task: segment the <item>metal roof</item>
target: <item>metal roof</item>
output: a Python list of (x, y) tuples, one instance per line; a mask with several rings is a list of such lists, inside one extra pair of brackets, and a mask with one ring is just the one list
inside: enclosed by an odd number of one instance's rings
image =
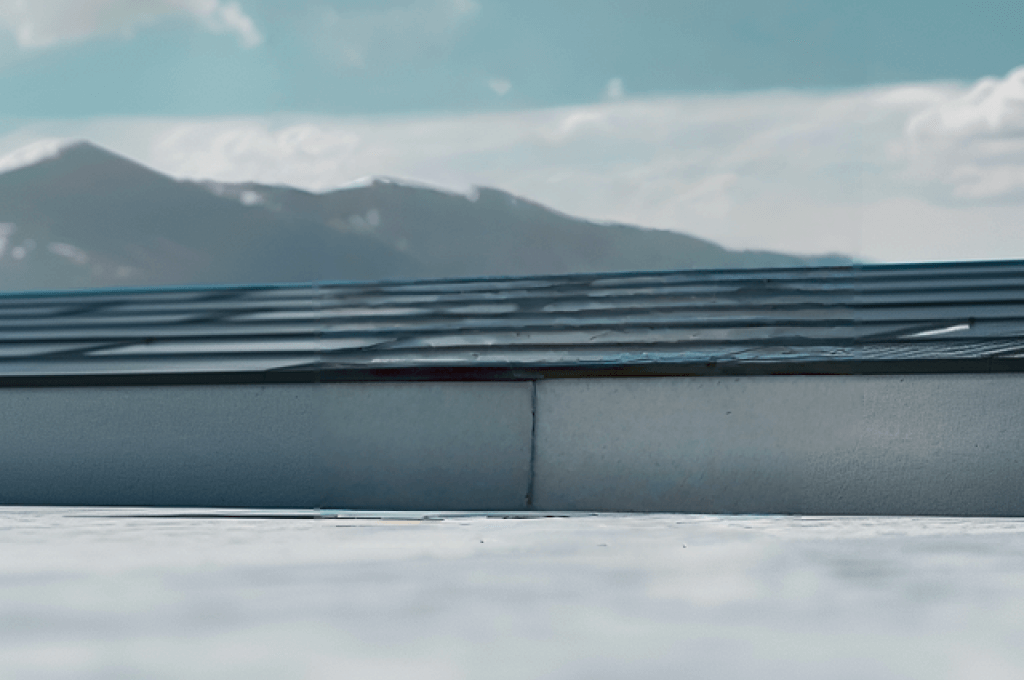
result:
[(821, 268), (620, 273), (518, 278), (337, 283), (0, 294), (0, 385), (142, 384), (396, 380), (503, 380), (602, 375), (713, 375), (1019, 371), (1024, 369), (1024, 261)]

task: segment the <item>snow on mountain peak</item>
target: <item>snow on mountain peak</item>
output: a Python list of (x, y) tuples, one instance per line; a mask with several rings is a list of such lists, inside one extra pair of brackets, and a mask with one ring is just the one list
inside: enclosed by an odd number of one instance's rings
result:
[(474, 200), (475, 187), (459, 188), (454, 188), (420, 180), (379, 175), (365, 176), (337, 186), (334, 190), (342, 190), (362, 188), (368, 188), (376, 186), (391, 186), (403, 188), (428, 190), (455, 196), (465, 197)]
[(60, 138), (48, 138), (35, 141), (0, 157), (0, 173), (4, 173), (57, 157), (66, 149), (84, 143), (79, 140)]

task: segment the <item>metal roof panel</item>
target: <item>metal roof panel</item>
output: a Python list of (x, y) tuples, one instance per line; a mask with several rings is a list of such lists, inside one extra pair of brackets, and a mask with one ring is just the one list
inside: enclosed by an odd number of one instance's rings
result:
[(400, 379), (501, 380), (582, 375), (663, 375), (1018, 371), (1024, 369), (1024, 262), (974, 262), (825, 268), (612, 273), (493, 279), (329, 283), (0, 294), (0, 385), (60, 384), (63, 375), (70, 384), (185, 381), (205, 382), (320, 381)]

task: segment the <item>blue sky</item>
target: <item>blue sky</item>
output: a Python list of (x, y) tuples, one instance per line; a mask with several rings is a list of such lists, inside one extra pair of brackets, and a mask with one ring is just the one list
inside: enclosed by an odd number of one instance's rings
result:
[[(114, 7), (87, 32), (63, 24), (87, 23), (72, 12), (37, 13), (36, 24), (45, 44), (18, 43), (18, 31), (34, 17), (17, 15), (19, 0), (0, 2), (0, 105), (0, 118), (59, 118), (104, 115), (240, 115), (294, 112), (340, 115), (435, 111), (508, 110), (599, 101), (613, 77), (621, 79), (624, 91), (635, 96), (793, 88), (826, 89), (923, 80), (968, 80), (1006, 72), (1024, 62), (1024, 5), (1017, 0), (988, 0), (979, 3), (911, 0), (858, 2), (727, 0), (698, 1), (672, 0), (310, 0), (171, 1), (31, 0), (33, 5)], [(204, 7), (234, 7), (251, 22), (251, 33), (203, 19)], [(116, 5), (150, 6), (149, 11), (117, 12)]]
[(804, 253), (840, 251), (874, 260), (1024, 257), (1019, 218), (1024, 197), (1024, 73), (1024, 4), (1018, 0), (877, 2), (606, 0), (0, 0), (0, 171), (51, 153), (68, 139), (89, 139), (178, 177), (285, 183), (320, 191), (370, 175), (397, 176), (462, 191), (475, 184), (495, 185), (577, 215), (685, 231), (737, 248), (772, 248)]

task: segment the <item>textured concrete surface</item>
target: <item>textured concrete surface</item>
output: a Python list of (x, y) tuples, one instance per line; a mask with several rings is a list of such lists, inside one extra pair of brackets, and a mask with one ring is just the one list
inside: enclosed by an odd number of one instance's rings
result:
[(745, 513), (1024, 516), (1024, 418), (1020, 417), (1024, 396), (1024, 379), (1017, 374), (886, 376), (769, 376), (749, 378), (663, 378), (555, 380), (538, 382), (534, 496), (537, 509)]
[(1024, 677), (1024, 521), (975, 519), (726, 517), (673, 515), (610, 515), (517, 519), (498, 516), (346, 513), (259, 520), (258, 515), (166, 517), (167, 511), (7, 508), (0, 511), (0, 677), (33, 680), (121, 678), (248, 680), (320, 678), (486, 680), (652, 678), (903, 680), (1003, 680)]
[(301, 507), (363, 507), (460, 509), (524, 507), (529, 482), (532, 387), (527, 383), (378, 383), (358, 384), (243, 386), (0, 388), (0, 504)]
[(802, 376), (626, 378), (547, 380), (531, 382), (400, 382), (251, 386), (0, 388), (0, 504), (115, 505), (473, 510), (523, 510), (532, 489), (533, 509), (559, 511), (666, 511), (726, 513), (1024, 516), (1024, 417), (1024, 374), (891, 376)]

